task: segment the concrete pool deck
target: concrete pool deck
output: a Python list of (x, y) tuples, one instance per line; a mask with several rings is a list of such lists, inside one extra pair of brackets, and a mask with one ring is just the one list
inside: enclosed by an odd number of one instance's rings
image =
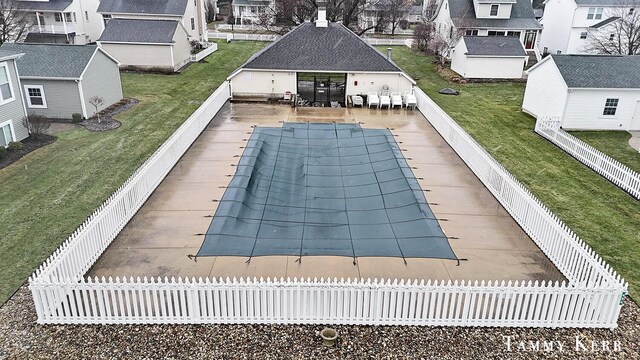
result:
[[(419, 112), (406, 110), (290, 108), (286, 106), (227, 103), (144, 205), (113, 242), (89, 272), (90, 276), (235, 277), (308, 277), (482, 280), (564, 280), (559, 272)], [(197, 253), (209, 224), (225, 189), (231, 179), (253, 126), (281, 126), (283, 122), (359, 122), (363, 128), (390, 128), (421, 185), (432, 209), (458, 257), (469, 261), (461, 261), (408, 258), (406, 266), (402, 258), (374, 257), (358, 257), (355, 266), (351, 257), (307, 256), (298, 261), (298, 256), (273, 256), (253, 257), (249, 263), (247, 257), (199, 257), (195, 262), (186, 255)]]

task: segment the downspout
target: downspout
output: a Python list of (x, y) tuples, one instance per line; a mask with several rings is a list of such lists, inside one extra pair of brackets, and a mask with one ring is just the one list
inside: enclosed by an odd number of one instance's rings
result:
[(79, 92), (81, 104), (82, 112), (83, 117), (86, 119), (90, 118), (88, 116), (86, 107), (84, 94), (81, 82), (81, 79), (77, 79), (79, 80), (75, 80), (78, 85)]
[(171, 62), (171, 65), (174, 72), (176, 71), (175, 67), (174, 56), (173, 45), (170, 45)]

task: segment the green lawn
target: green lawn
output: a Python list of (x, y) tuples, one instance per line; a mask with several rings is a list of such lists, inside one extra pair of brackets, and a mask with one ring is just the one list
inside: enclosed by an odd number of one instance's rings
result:
[(206, 58), (206, 63), (193, 64), (180, 75), (121, 74), (125, 96), (137, 98), (142, 102), (129, 111), (116, 117), (124, 124), (118, 130), (101, 133), (94, 133), (81, 129), (60, 134), (57, 142), (33, 152), (14, 164), (0, 171), (0, 225), (0, 304), (4, 303), (13, 291), (19, 287), (39, 264), (54, 251), (77, 226), (133, 173), (133, 172), (225, 79), (230, 73), (264, 45), (264, 43), (240, 42), (229, 44), (220, 42), (218, 51)]
[(631, 136), (628, 132), (622, 131), (572, 131), (571, 134), (577, 137), (632, 169), (637, 172), (640, 172), (640, 152), (630, 146), (628, 142)]
[[(632, 296), (640, 295), (640, 209), (640, 202), (632, 198), (623, 191), (533, 132), (535, 119), (520, 111), (525, 84), (510, 83), (490, 84), (450, 84), (437, 74), (432, 58), (412, 53), (407, 47), (393, 47), (393, 60), (418, 81), (418, 85), (499, 161), (540, 199), (629, 281)], [(436, 92), (443, 87), (451, 87), (461, 90), (461, 96), (440, 95)]]

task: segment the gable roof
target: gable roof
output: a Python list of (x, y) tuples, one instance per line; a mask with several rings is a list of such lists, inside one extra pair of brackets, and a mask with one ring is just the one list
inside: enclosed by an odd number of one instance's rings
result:
[(448, 0), (450, 14), (452, 19), (458, 19), (462, 28), (473, 28), (477, 27), (490, 28), (523, 29), (538, 29), (543, 28), (535, 18), (532, 5), (530, 0), (517, 0), (516, 3), (512, 4), (511, 17), (507, 19), (476, 18), (475, 11), (473, 4), (473, 0)]
[(17, 6), (21, 9), (27, 10), (46, 11), (46, 10), (53, 11), (63, 11), (72, 4), (72, 0), (50, 0), (48, 1), (19, 1)]
[(525, 57), (526, 53), (518, 38), (510, 36), (462, 36), (466, 46), (468, 55), (480, 55), (503, 56), (520, 56)]
[(620, 19), (620, 17), (614, 16), (607, 19), (590, 26), (590, 28), (599, 28), (611, 23), (619, 19)]
[(79, 79), (93, 55), (99, 48), (94, 45), (73, 45), (51, 44), (26, 44), (4, 43), (0, 49), (15, 52), (19, 52), (24, 54), (21, 58), (16, 61), (18, 67), (20, 71), (20, 77), (70, 78)]
[(97, 41), (100, 42), (121, 42), (140, 43), (169, 44), (173, 43), (174, 35), (179, 24), (177, 20), (151, 20), (129, 19), (114, 18), (108, 21), (101, 36)]
[(640, 55), (630, 56), (588, 55), (550, 55), (556, 65), (569, 88), (616, 88), (621, 89), (640, 88)]
[(188, 0), (101, 0), (97, 12), (100, 13), (112, 13), (135, 14), (175, 15), (184, 16)]
[(635, 4), (640, 6), (640, 0), (627, 0), (623, 1), (617, 0), (574, 0), (577, 5), (580, 6), (598, 5), (607, 6), (611, 6), (616, 7), (621, 6), (626, 7), (630, 7)]
[(22, 54), (18, 52), (14, 51), (4, 50), (5, 49), (0, 49), (0, 61), (4, 60), (13, 59), (19, 58)]
[(329, 23), (328, 27), (316, 27), (314, 23), (307, 22), (298, 26), (250, 58), (242, 67), (246, 69), (259, 69), (313, 71), (334, 71), (339, 72), (358, 71), (381, 72), (402, 72), (402, 70), (378, 51), (350, 30), (340, 23)]

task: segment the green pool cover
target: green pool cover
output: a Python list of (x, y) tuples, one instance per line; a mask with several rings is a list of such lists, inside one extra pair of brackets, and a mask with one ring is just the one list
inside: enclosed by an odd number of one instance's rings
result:
[(282, 255), (297, 256), (324, 255), (358, 257), (388, 257), (457, 259), (425, 198), (424, 194), (389, 130), (381, 129), (363, 129), (358, 124), (285, 123), (282, 128), (256, 127), (243, 153), (235, 174), (220, 203), (197, 256), (248, 256)]

